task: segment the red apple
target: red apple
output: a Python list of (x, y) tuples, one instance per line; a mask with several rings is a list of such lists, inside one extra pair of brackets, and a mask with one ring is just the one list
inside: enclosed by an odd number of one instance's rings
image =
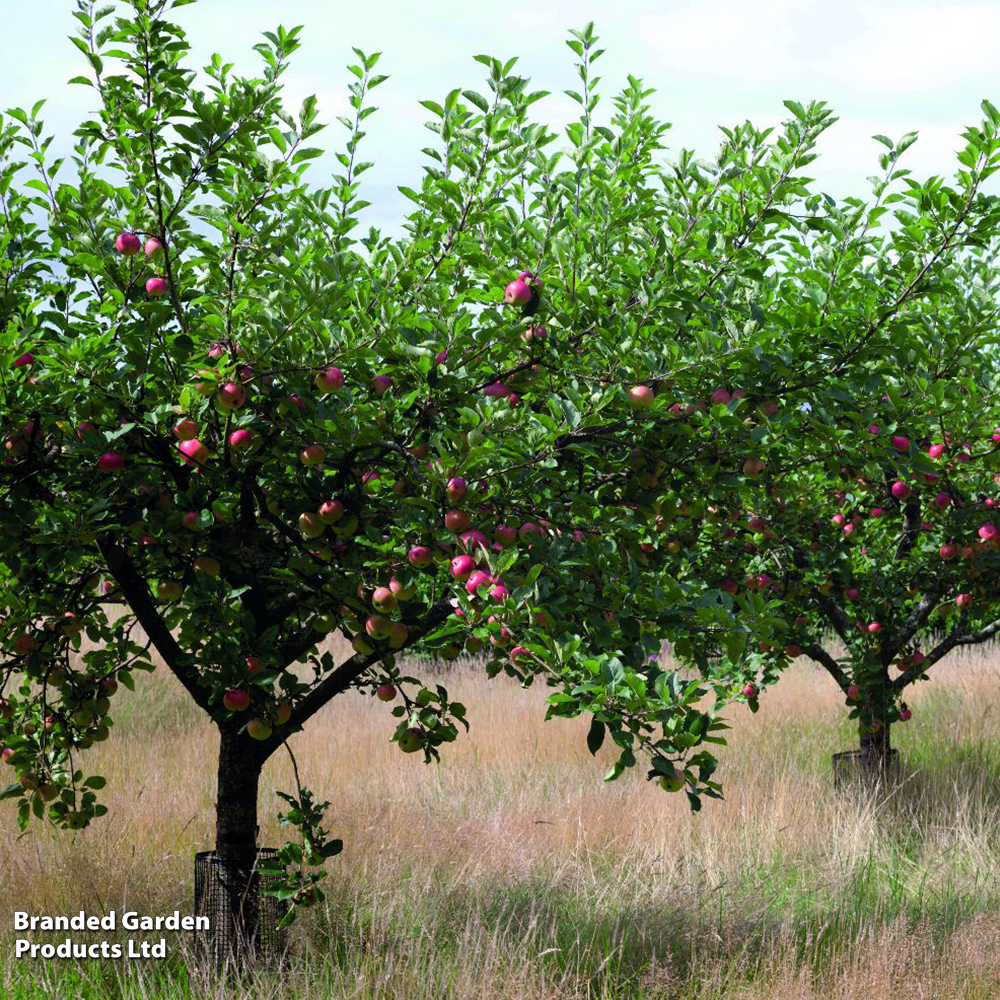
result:
[(481, 586), (489, 586), (492, 582), (492, 578), (489, 573), (479, 570), (474, 570), (468, 577), (465, 584), (465, 588), (470, 595), (475, 595)]
[(201, 442), (196, 438), (183, 441), (179, 446), (179, 450), (184, 457), (185, 462), (190, 465), (201, 465), (205, 463), (209, 456), (209, 449)]
[(229, 437), (229, 446), (235, 451), (240, 451), (248, 449), (253, 444), (253, 434), (251, 430), (247, 428), (239, 428), (231, 433)]
[(318, 515), (321, 521), (325, 524), (334, 524), (342, 518), (345, 509), (343, 504), (338, 500), (324, 502), (319, 508)]
[(458, 581), (466, 581), (475, 569), (475, 561), (470, 555), (460, 555), (455, 557), (451, 560), (450, 569), (452, 574)]
[(174, 426), (174, 434), (179, 440), (184, 441), (193, 439), (197, 436), (198, 430), (198, 425), (192, 418), (183, 418)]
[(372, 638), (378, 641), (385, 640), (391, 635), (392, 627), (392, 622), (387, 618), (380, 614), (373, 614), (367, 618), (365, 625), (366, 632)]
[(384, 701), (391, 701), (395, 699), (397, 692), (393, 684), (386, 682), (384, 682), (377, 687), (376, 694), (379, 700)]
[(163, 277), (155, 276), (149, 278), (145, 284), (145, 288), (148, 294), (152, 297), (160, 297), (167, 292), (167, 282)]
[(444, 519), (445, 527), (449, 530), (457, 534), (471, 529), (471, 518), (467, 512), (455, 510), (451, 510), (445, 513)]
[(242, 386), (237, 383), (229, 381), (222, 385), (218, 391), (218, 403), (220, 407), (225, 410), (233, 410), (238, 409), (246, 403), (246, 393)]
[(326, 453), (324, 448), (317, 444), (311, 444), (304, 448), (300, 453), (300, 459), (303, 465), (310, 467), (319, 466), (325, 461)]
[(116, 237), (115, 244), (115, 248), (118, 252), (128, 256), (132, 256), (139, 253), (142, 248), (142, 243), (140, 239), (136, 234), (129, 232), (122, 232)]
[(415, 568), (420, 569), (429, 566), (433, 560), (433, 554), (430, 549), (425, 546), (420, 545), (411, 547), (407, 555), (408, 562)]
[(251, 700), (249, 692), (245, 690), (233, 690), (226, 692), (223, 698), (223, 703), (226, 708), (231, 711), (242, 711), (248, 708)]
[(376, 610), (383, 612), (390, 612), (396, 609), (397, 604), (397, 600), (395, 595), (389, 587), (379, 587), (374, 590), (372, 597), (372, 603)]
[(510, 282), (505, 289), (504, 298), (508, 305), (523, 305), (529, 302), (532, 297), (532, 291), (529, 285), (524, 280), (517, 278)]
[(344, 385), (345, 379), (343, 372), (338, 367), (331, 367), (318, 373), (315, 378), (314, 383), (318, 391), (322, 394), (328, 394), (339, 389)]
[(628, 390), (628, 403), (631, 408), (636, 409), (646, 409), (652, 406), (655, 400), (655, 395), (653, 391), (649, 386), (643, 385), (637, 385)]
[(98, 459), (98, 469), (107, 472), (120, 472), (124, 467), (124, 460), (122, 456), (115, 452), (106, 452)]

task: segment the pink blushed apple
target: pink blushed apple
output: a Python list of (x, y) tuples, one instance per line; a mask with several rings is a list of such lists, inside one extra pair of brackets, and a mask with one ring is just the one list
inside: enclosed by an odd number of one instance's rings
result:
[(532, 290), (528, 283), (520, 278), (516, 278), (507, 285), (503, 296), (508, 305), (525, 305), (532, 299)]
[(455, 510), (451, 510), (445, 513), (444, 521), (445, 526), (448, 530), (457, 534), (471, 529), (471, 518), (467, 512)]
[(385, 681), (376, 688), (376, 695), (380, 701), (391, 701), (395, 699), (397, 692), (395, 686)]
[(388, 390), (394, 385), (393, 381), (391, 377), (386, 375), (377, 375), (371, 381), (371, 386), (373, 392), (377, 398), (383, 397)]
[(253, 432), (247, 428), (239, 428), (231, 433), (228, 440), (231, 449), (235, 451), (243, 451), (251, 447), (253, 440)]
[(425, 568), (431, 564), (433, 560), (433, 554), (429, 548), (425, 546), (418, 545), (411, 547), (407, 554), (407, 559), (411, 566), (417, 569)]
[(209, 451), (207, 447), (195, 437), (181, 442), (179, 449), (187, 464), (197, 465), (201, 465), (205, 463), (209, 456)]
[(307, 467), (313, 467), (321, 465), (325, 460), (326, 454), (325, 450), (321, 445), (315, 444), (311, 444), (304, 448), (300, 453), (300, 461)]
[(174, 427), (174, 435), (181, 441), (191, 440), (197, 436), (198, 430), (198, 425), (192, 418), (184, 418), (177, 423)]
[(318, 391), (322, 394), (329, 394), (339, 389), (344, 385), (345, 377), (342, 371), (336, 367), (330, 367), (318, 373), (315, 378), (314, 383)]
[(122, 232), (116, 237), (115, 244), (115, 249), (120, 253), (127, 256), (133, 256), (139, 253), (142, 248), (142, 243), (140, 239), (136, 234), (129, 232)]
[(482, 586), (489, 586), (493, 581), (489, 573), (481, 570), (474, 570), (468, 577), (465, 583), (466, 591), (471, 595), (475, 596), (478, 590)]
[(246, 731), (248, 735), (257, 740), (264, 741), (270, 738), (272, 734), (272, 728), (263, 719), (255, 718), (248, 723)]
[(901, 480), (896, 480), (891, 487), (891, 493), (893, 497), (899, 500), (906, 500), (911, 494), (911, 490), (909, 486)]
[(167, 291), (167, 283), (165, 279), (159, 276), (153, 276), (148, 279), (145, 284), (145, 288), (148, 295), (155, 298), (163, 296)]
[(466, 496), (467, 490), (467, 485), (465, 480), (461, 477), (452, 477), (448, 482), (446, 486), (446, 494), (450, 502), (454, 503), (458, 503)]
[(326, 525), (320, 520), (317, 514), (310, 512), (305, 512), (299, 515), (298, 524), (300, 532), (307, 538), (316, 538), (323, 534), (326, 529)]
[(452, 575), (455, 579), (463, 582), (466, 581), (475, 569), (475, 561), (470, 555), (460, 555), (455, 557), (451, 560), (450, 569)]
[(397, 650), (403, 648), (409, 637), (409, 631), (407, 627), (404, 623), (397, 621), (393, 621), (390, 626), (389, 643), (391, 649)]
[(231, 711), (244, 711), (250, 706), (250, 694), (245, 690), (232, 690), (226, 692), (223, 698), (223, 703), (226, 708)]
[(377, 641), (388, 639), (391, 634), (392, 628), (392, 624), (391, 620), (380, 614), (375, 614), (368, 617), (365, 624), (365, 630), (369, 636)]
[(151, 259), (160, 257), (163, 252), (163, 245), (159, 239), (155, 237), (149, 237), (143, 246), (143, 250), (147, 258)]
[(234, 382), (227, 382), (219, 388), (217, 400), (220, 407), (225, 410), (233, 410), (241, 408), (246, 402), (246, 393), (242, 386)]
[(318, 510), (318, 515), (321, 521), (325, 524), (333, 524), (339, 521), (343, 516), (345, 509), (341, 501), (337, 500), (323, 502)]
[(379, 587), (374, 590), (372, 597), (372, 602), (373, 606), (377, 611), (384, 612), (390, 612), (396, 609), (397, 603), (397, 599), (395, 595), (389, 587)]
[(655, 395), (653, 391), (649, 386), (643, 385), (636, 385), (629, 389), (627, 398), (629, 406), (633, 409), (647, 409), (652, 406), (655, 400)]

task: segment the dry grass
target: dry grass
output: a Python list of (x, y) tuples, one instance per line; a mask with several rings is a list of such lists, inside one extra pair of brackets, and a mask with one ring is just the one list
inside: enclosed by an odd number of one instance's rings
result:
[[(683, 796), (669, 796), (634, 775), (604, 786), (604, 764), (586, 754), (584, 721), (541, 721), (545, 690), (485, 679), (473, 664), (448, 674), (448, 688), (469, 707), (473, 733), (445, 751), (441, 765), (427, 767), (386, 743), (393, 724), (386, 706), (361, 696), (344, 696), (292, 742), (305, 782), (333, 804), (330, 823), (347, 848), (331, 866), (327, 905), (294, 931), (303, 945), (283, 982), (262, 980), (251, 992), (262, 997), (467, 998), (482, 1000), (577, 997), (882, 1000), (905, 988), (910, 999), (992, 998), (1000, 994), (1000, 731), (997, 684), (1000, 659), (994, 651), (955, 658), (913, 697), (914, 716), (895, 741), (915, 772), (881, 812), (831, 790), (829, 753), (854, 744), (830, 679), (803, 666), (764, 696), (759, 715), (735, 711), (730, 746), (720, 753), (727, 799), (692, 817)], [(141, 679), (142, 698), (124, 694), (115, 736), (90, 752), (88, 767), (106, 774), (109, 815), (89, 830), (68, 836), (35, 827), (18, 840), (11, 809), (0, 812), (0, 937), (10, 938), (13, 908), (39, 913), (189, 910), (192, 851), (210, 846), (216, 733), (188, 707), (169, 676)], [(217, 990), (185, 983), (183, 967), (95, 969), (74, 980), (63, 965), (5, 963), (8, 996), (64, 995), (207, 996)], [(279, 842), (272, 790), (293, 784), (288, 759), (276, 758), (266, 770), (261, 809), (269, 818), (262, 842)]]

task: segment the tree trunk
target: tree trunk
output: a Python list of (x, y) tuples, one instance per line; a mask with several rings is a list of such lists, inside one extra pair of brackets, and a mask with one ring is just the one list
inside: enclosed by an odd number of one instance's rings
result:
[(216, 815), (216, 851), (223, 853), (249, 853), (256, 848), (258, 828), (257, 815), (259, 779), (264, 762), (254, 741), (248, 737), (226, 729), (222, 730), (219, 756)]
[(860, 744), (861, 766), (866, 775), (876, 778), (887, 776), (892, 758), (892, 750), (890, 738), (890, 724), (886, 722), (877, 732), (866, 731), (866, 727), (862, 724), (860, 735)]
[(868, 782), (884, 782), (891, 777), (896, 761), (891, 745), (891, 727), (886, 715), (891, 696), (888, 686), (888, 678), (884, 676), (882, 685), (870, 687), (866, 694), (859, 724), (860, 775)]
[(216, 967), (249, 970), (274, 941), (274, 920), (270, 919), (275, 901), (262, 897), (257, 846), (257, 813), (259, 780), (265, 758), (258, 743), (245, 735), (221, 726), (216, 812), (216, 850), (196, 857), (195, 886), (195, 915), (209, 917), (210, 929), (199, 939), (199, 946)]

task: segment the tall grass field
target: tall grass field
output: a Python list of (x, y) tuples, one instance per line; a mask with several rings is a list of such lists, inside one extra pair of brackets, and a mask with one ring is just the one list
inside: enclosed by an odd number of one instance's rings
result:
[[(3, 998), (322, 998), (408, 1000), (668, 1000), (848, 1000), (994, 998), (1000, 995), (1000, 651), (989, 649), (953, 656), (913, 698), (914, 718), (894, 731), (905, 778), (882, 805), (833, 789), (830, 754), (856, 744), (839, 695), (828, 676), (803, 665), (762, 697), (758, 715), (736, 706), (720, 770), (727, 797), (692, 816), (684, 796), (667, 794), (637, 774), (603, 785), (610, 756), (589, 757), (585, 721), (542, 721), (546, 689), (486, 678), (481, 665), (467, 662), (448, 672), (448, 688), (468, 706), (472, 730), (430, 767), (387, 742), (394, 724), (387, 706), (362, 695), (345, 696), (291, 742), (305, 783), (332, 804), (333, 833), (345, 840), (345, 852), (330, 863), (326, 902), (293, 926), (291, 959), (282, 971), (228, 984), (198, 979), (184, 958), (188, 939), (175, 936), (166, 962), (14, 961), (13, 912), (64, 914), (132, 910), (152, 914), (191, 910), (193, 852), (211, 847), (216, 733), (164, 671), (138, 681), (152, 697), (120, 696), (119, 723), (92, 766), (108, 776), (108, 816), (76, 835), (48, 831), (37, 823), (19, 837), (13, 810), (0, 810), (0, 921)], [(284, 841), (274, 789), (295, 787), (287, 754), (269, 763), (261, 796), (264, 846)]]

